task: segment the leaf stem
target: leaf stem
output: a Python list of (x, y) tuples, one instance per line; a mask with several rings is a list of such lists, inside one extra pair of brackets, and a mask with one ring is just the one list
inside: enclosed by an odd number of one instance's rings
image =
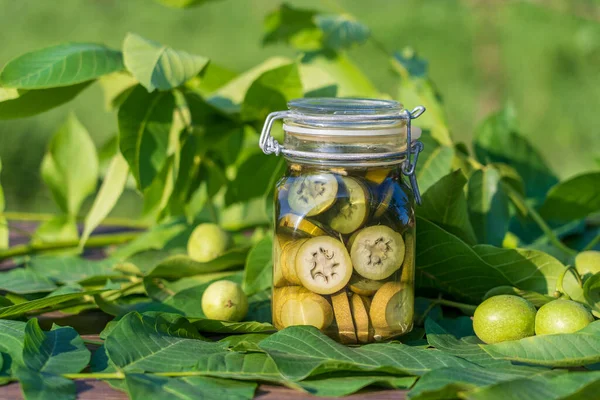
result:
[(124, 379), (126, 375), (121, 372), (115, 372), (113, 373), (83, 373), (63, 374), (62, 376), (65, 378), (74, 380), (77, 379), (96, 379), (100, 380), (107, 379)]
[[(4, 212), (2, 213), (8, 220), (17, 221), (27, 221), (42, 222), (47, 221), (55, 217), (55, 214), (47, 213), (38, 213), (16, 212)], [(127, 218), (110, 217), (104, 219), (100, 226), (107, 226), (140, 229), (147, 229), (150, 225), (144, 222)], [(79, 221), (84, 221), (85, 216), (78, 216), (75, 218)]]
[(104, 343), (105, 342), (101, 340), (97, 340), (82, 338), (83, 342), (86, 344), (88, 344), (98, 346), (102, 346)]
[(441, 305), (456, 308), (467, 311), (473, 313), (477, 307), (476, 305), (467, 304), (448, 300), (444, 299), (425, 299), (431, 301), (432, 303), (436, 305)]
[[(45, 251), (54, 250), (76, 248), (79, 246), (79, 240), (70, 240), (70, 241), (47, 243), (34, 243), (19, 245), (0, 251), (0, 261), (3, 260), (14, 257), (40, 253)], [(85, 248), (97, 248), (126, 243), (138, 237), (143, 232), (120, 232), (122, 233), (94, 235), (85, 244)]]
[(587, 251), (592, 250), (599, 242), (600, 244), (600, 233), (599, 233), (580, 251)]
[(577, 251), (570, 248), (563, 244), (543, 218), (540, 215), (519, 193), (508, 185), (503, 185), (503, 189), (508, 190), (509, 197), (515, 204), (516, 207), (526, 209), (529, 215), (538, 226), (541, 229), (548, 239), (554, 246), (570, 256), (576, 255)]

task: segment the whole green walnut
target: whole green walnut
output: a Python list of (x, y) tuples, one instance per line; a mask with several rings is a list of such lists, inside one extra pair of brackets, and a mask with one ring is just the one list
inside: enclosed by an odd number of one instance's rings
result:
[(229, 321), (240, 321), (245, 318), (248, 311), (248, 300), (246, 295), (237, 283), (225, 280), (221, 280), (213, 283), (204, 291), (201, 302), (203, 311), (206, 317), (210, 319)]
[(600, 251), (595, 251), (592, 250), (579, 253), (575, 258), (575, 266), (577, 271), (584, 281), (585, 280), (595, 274), (600, 272)]
[(520, 339), (534, 335), (535, 331), (534, 326), (535, 322), (536, 310), (534, 306), (528, 301), (520, 297), (511, 295), (498, 295), (490, 298), (481, 303), (476, 309), (474, 314), (473, 325), (474, 330), (479, 339), (488, 344)]
[(226, 251), (230, 241), (229, 235), (217, 225), (212, 223), (204, 223), (197, 226), (193, 231), (188, 241), (187, 249), (189, 257), (198, 262), (208, 262), (218, 257)]
[(571, 300), (567, 300), (559, 299), (548, 303), (542, 306), (538, 311), (535, 321), (535, 329), (536, 335), (541, 335), (563, 333), (572, 333), (580, 330), (584, 328), (590, 323), (594, 321), (592, 314), (581, 304)]

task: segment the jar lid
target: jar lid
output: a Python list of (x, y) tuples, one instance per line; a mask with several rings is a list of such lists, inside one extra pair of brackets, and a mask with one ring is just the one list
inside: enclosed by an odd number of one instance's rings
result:
[[(288, 110), (275, 112), (268, 115), (261, 133), (259, 144), (265, 154), (282, 154), (289, 158), (316, 161), (320, 163), (338, 163), (351, 162), (389, 164), (402, 162), (402, 173), (410, 178), (417, 202), (421, 202), (414, 174), (417, 158), (423, 147), (422, 143), (414, 140), (419, 137), (421, 132), (411, 127), (411, 120), (417, 118), (426, 110), (420, 106), (411, 111), (407, 110), (397, 101), (359, 98), (305, 98), (289, 101)], [(270, 132), (275, 120), (284, 120), (284, 131), (293, 135), (302, 135), (305, 139), (300, 142), (287, 142), (285, 147), (272, 137)], [(330, 145), (308, 147), (306, 143), (315, 142), (326, 136), (338, 138), (338, 144), (343, 145), (355, 141), (354, 147), (347, 146), (351, 151)], [(373, 142), (366, 143), (358, 138), (373, 137)], [(395, 146), (387, 147), (386, 140), (392, 142)], [(386, 147), (373, 145), (373, 143), (386, 144)], [(336, 141), (330, 140), (328, 144)]]

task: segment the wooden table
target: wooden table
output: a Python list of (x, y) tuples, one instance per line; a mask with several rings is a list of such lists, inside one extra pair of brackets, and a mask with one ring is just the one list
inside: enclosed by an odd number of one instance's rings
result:
[[(86, 339), (99, 341), (98, 333), (112, 317), (96, 310), (92, 310), (75, 316), (68, 315), (57, 312), (39, 316), (41, 326), (46, 330), (50, 328), (53, 322), (63, 326), (72, 326)], [(91, 379), (76, 380), (77, 398), (81, 400), (128, 400), (127, 394), (112, 388), (105, 382)], [(256, 399), (267, 400), (285, 399), (290, 400), (313, 399), (331, 399), (323, 397), (318, 397), (283, 387), (263, 384), (256, 391)], [(353, 395), (344, 397), (344, 399), (365, 400), (406, 400), (406, 390), (365, 390)], [(34, 232), (36, 224), (20, 222), (9, 224), (13, 228), (19, 228), (10, 230), (10, 246), (26, 243), (29, 239), (25, 232)], [(0, 387), (0, 400), (23, 400), (19, 383), (12, 383)], [(102, 250), (86, 251), (86, 257), (95, 258), (101, 258), (105, 255)], [(9, 261), (0, 262), (0, 271), (14, 268), (14, 264)], [(105, 233), (114, 232), (121, 229), (109, 228), (99, 228), (96, 233)], [(91, 351), (95, 351), (97, 347), (92, 345), (87, 345)]]

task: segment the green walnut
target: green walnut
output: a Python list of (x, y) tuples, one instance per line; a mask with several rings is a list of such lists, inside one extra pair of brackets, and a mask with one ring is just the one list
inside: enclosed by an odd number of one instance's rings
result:
[(581, 304), (571, 300), (561, 300), (563, 299), (550, 302), (544, 305), (538, 310), (535, 321), (535, 329), (536, 335), (540, 335), (564, 333), (571, 333), (576, 332), (584, 328), (590, 323), (594, 321), (592, 314)]
[(481, 303), (477, 308), (474, 314), (473, 323), (474, 330), (479, 339), (488, 344), (512, 340), (517, 340), (534, 335), (535, 329), (536, 308), (530, 302), (518, 296), (506, 295), (498, 295), (490, 298)]
[(188, 241), (187, 249), (189, 257), (198, 262), (207, 262), (212, 260), (223, 254), (228, 248), (230, 239), (228, 234), (217, 225), (212, 223), (204, 223), (197, 226), (193, 231)]
[(248, 300), (246, 295), (237, 283), (225, 280), (221, 280), (213, 283), (204, 291), (201, 302), (202, 306), (202, 310), (207, 318), (211, 319), (227, 321), (240, 321), (244, 319), (248, 311)]
[(600, 251), (585, 251), (578, 254), (575, 259), (575, 266), (577, 271), (584, 280), (595, 274), (600, 272)]

